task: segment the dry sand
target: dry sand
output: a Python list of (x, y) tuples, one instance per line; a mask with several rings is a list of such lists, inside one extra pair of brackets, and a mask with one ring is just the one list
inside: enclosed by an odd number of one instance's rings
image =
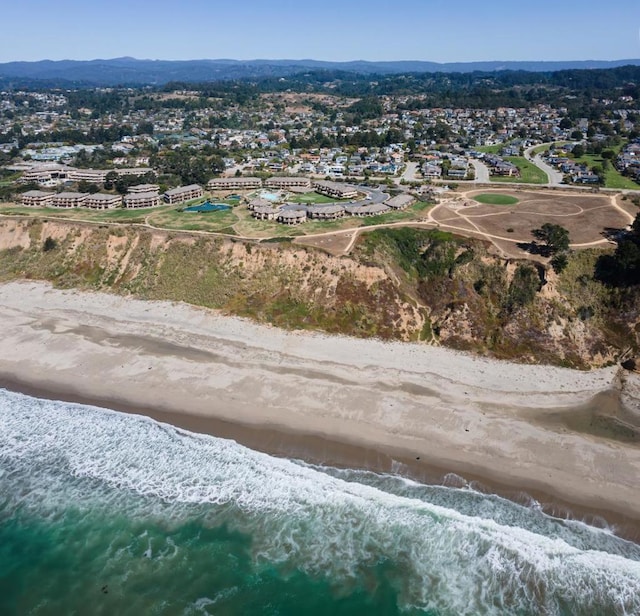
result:
[(426, 465), (535, 494), (540, 491), (589, 512), (603, 511), (640, 522), (640, 433), (637, 429), (640, 388), (637, 376), (628, 375), (623, 408), (620, 403), (620, 372), (617, 366), (588, 373), (553, 367), (512, 364), (423, 345), (337, 337), (305, 332), (289, 332), (182, 304), (137, 300), (106, 294), (56, 290), (47, 284), (28, 281), (0, 285), (0, 382), (9, 387), (126, 410), (138, 410), (179, 424), (243, 441), (266, 450), (305, 456), (305, 450), (314, 461), (351, 463), (349, 452), (369, 466), (388, 469), (388, 461)]

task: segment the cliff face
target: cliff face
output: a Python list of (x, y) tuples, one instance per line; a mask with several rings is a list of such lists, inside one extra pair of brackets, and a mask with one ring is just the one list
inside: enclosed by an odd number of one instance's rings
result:
[(598, 366), (614, 361), (623, 349), (637, 344), (634, 328), (640, 312), (637, 301), (627, 301), (613, 309), (608, 291), (587, 274), (595, 262), (595, 255), (577, 254), (560, 278), (524, 262), (513, 263), (491, 255), (482, 243), (435, 232), (404, 229), (371, 232), (361, 240), (351, 256), (339, 258), (286, 243), (247, 244), (231, 240), (125, 227), (112, 227), (5, 218), (0, 220), (0, 279), (33, 278), (49, 280), (56, 286), (106, 290), (151, 299), (167, 299), (205, 306), (289, 328), (310, 328), (345, 334), (407, 340), (418, 340), (530, 362), (557, 363), (579, 367)]

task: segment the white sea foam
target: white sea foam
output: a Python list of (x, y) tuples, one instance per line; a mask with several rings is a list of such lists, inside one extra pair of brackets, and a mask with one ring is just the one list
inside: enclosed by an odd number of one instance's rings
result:
[[(176, 524), (195, 514), (213, 524), (222, 524), (251, 535), (255, 559), (297, 567), (313, 575), (327, 575), (336, 581), (354, 579), (367, 568), (385, 562), (392, 563), (394, 581), (404, 605), (435, 610), (444, 614), (561, 613), (561, 606), (571, 605), (574, 614), (640, 614), (640, 549), (598, 529), (556, 521), (525, 507), (460, 488), (432, 488), (396, 478), (349, 471), (322, 472), (316, 468), (252, 451), (233, 442), (179, 430), (145, 418), (89, 407), (36, 399), (0, 390), (0, 465), (7, 471), (0, 479), (0, 487), (20, 478), (23, 490), (8, 497), (45, 515), (56, 515), (57, 508), (72, 502), (81, 508), (88, 498), (107, 507), (136, 507), (154, 516), (154, 502), (171, 513)], [(148, 542), (148, 554), (157, 555)]]

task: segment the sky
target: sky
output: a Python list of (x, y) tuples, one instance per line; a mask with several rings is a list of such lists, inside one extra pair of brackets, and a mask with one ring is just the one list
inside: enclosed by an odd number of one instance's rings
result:
[(128, 56), (143, 59), (180, 60), (210, 58), (256, 59), (379, 60), (421, 60), (441, 62), (508, 60), (607, 60), (640, 58), (640, 1), (634, 0), (538, 0), (531, 2), (496, 0), (305, 0), (227, 0), (56, 0), (21, 0), (3, 5), (0, 24), (0, 62), (72, 59), (82, 60)]

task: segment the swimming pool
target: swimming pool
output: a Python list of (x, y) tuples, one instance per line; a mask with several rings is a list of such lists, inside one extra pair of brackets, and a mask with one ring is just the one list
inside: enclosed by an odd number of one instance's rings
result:
[(231, 206), (225, 204), (217, 203), (212, 203), (207, 201), (205, 203), (188, 207), (183, 210), (186, 212), (198, 212), (200, 213), (205, 212), (222, 211), (231, 209)]
[(266, 190), (261, 190), (259, 194), (260, 198), (264, 199), (268, 201), (275, 202), (284, 201), (284, 195), (280, 192), (274, 192)]

